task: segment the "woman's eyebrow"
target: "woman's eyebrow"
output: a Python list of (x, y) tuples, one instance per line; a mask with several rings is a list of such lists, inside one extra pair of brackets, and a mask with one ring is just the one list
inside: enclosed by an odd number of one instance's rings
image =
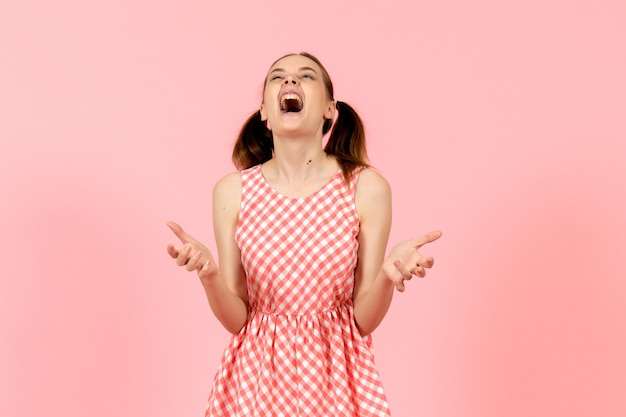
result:
[[(311, 71), (317, 74), (317, 72), (314, 68), (308, 67), (301, 67), (300, 66), (299, 71)], [(269, 72), (270, 75), (274, 73), (275, 72), (283, 72), (287, 71), (283, 68), (275, 68)]]

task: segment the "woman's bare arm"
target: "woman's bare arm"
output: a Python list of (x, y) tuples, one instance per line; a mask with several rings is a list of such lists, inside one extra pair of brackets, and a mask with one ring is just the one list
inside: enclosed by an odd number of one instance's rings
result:
[(359, 243), (358, 263), (355, 273), (355, 287), (353, 297), (355, 322), (362, 335), (367, 335), (376, 329), (386, 315), (392, 299), (394, 287), (399, 291), (404, 291), (404, 281), (410, 279), (414, 275), (424, 278), (427, 268), (432, 267), (434, 261), (432, 257), (424, 257), (417, 251), (420, 247), (439, 238), (442, 233), (437, 231), (396, 244), (385, 259), (385, 252), (391, 225), (391, 192), (388, 182), (379, 174), (369, 169), (362, 171), (356, 193), (356, 203), (361, 223), (361, 229), (358, 237)]
[(246, 280), (241, 263), (240, 253), (234, 237), (236, 225), (238, 220), (241, 197), (241, 178), (239, 173), (234, 173), (226, 176), (215, 185), (213, 192), (213, 219), (215, 238), (218, 251), (219, 269), (207, 247), (190, 235), (174, 222), (167, 224), (181, 241), (183, 246), (176, 248), (172, 245), (168, 245), (168, 252), (176, 261), (178, 265), (183, 266), (189, 271), (197, 270), (211, 308), (216, 317), (229, 332), (236, 334), (241, 330), (247, 318), (248, 313)]

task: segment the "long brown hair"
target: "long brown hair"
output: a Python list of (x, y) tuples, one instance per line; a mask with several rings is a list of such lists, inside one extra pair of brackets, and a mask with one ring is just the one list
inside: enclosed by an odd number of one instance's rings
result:
[[(351, 106), (344, 102), (335, 101), (338, 112), (337, 120), (327, 119), (323, 125), (323, 134), (330, 132), (330, 136), (324, 150), (326, 154), (334, 156), (341, 167), (346, 182), (351, 174), (357, 167), (368, 167), (365, 139), (365, 132), (363, 124), (357, 113)], [(240, 131), (233, 150), (232, 160), (236, 168), (242, 170), (265, 162), (272, 158), (274, 149), (272, 133), (261, 118), (260, 109), (247, 119)], [(316, 63), (320, 68), (328, 97), (334, 100), (334, 88), (328, 72), (316, 57), (306, 52), (298, 54), (288, 54), (276, 60), (270, 67), (283, 58), (294, 55), (299, 55), (310, 59)]]

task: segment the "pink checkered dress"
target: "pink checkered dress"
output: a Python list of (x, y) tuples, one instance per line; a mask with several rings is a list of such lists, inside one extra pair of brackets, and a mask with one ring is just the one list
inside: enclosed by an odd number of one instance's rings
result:
[(369, 337), (361, 337), (355, 325), (352, 302), (352, 294), (357, 257), (359, 224), (354, 202), (354, 192), (359, 172), (353, 174), (348, 188), (340, 171), (324, 187), (307, 197), (289, 198), (273, 190), (265, 180), (259, 165), (242, 171), (242, 199), (240, 217), (236, 232), (236, 240), (241, 250), (242, 262), (247, 278), (249, 301), (249, 317), (241, 332), (233, 337), (224, 354), (215, 378), (206, 413), (206, 417), (294, 417), (299, 416), (322, 417), (374, 417), (389, 416), (387, 401), (375, 366)]

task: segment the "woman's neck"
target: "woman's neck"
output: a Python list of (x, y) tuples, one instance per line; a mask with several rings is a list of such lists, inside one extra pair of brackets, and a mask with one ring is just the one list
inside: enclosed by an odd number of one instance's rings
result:
[(279, 141), (274, 143), (274, 157), (264, 165), (264, 175), (269, 182), (291, 187), (298, 188), (305, 186), (308, 182), (314, 182), (323, 181), (334, 174), (339, 167), (338, 163), (333, 157), (329, 157), (321, 147), (321, 143), (317, 143), (315, 146), (307, 144), (294, 142), (284, 143)]

